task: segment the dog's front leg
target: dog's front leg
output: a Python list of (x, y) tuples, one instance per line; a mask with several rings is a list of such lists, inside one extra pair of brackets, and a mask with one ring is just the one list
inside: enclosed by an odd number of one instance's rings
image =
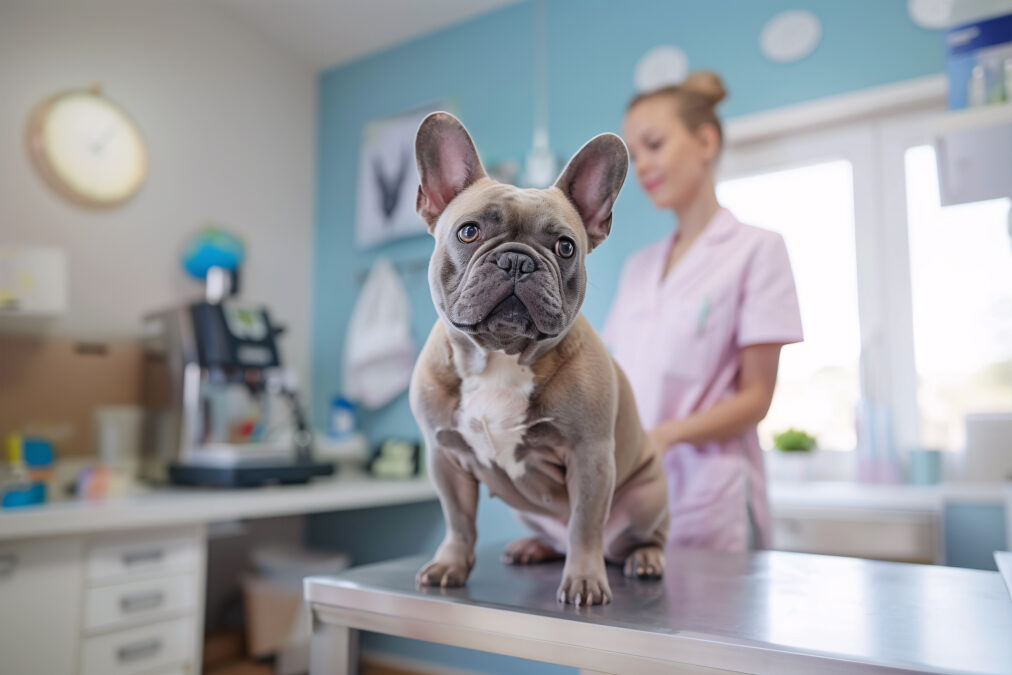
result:
[(603, 548), (603, 529), (609, 513), (615, 482), (614, 442), (610, 440), (581, 448), (570, 458), (566, 471), (566, 480), (571, 509), (568, 531), (569, 543), (562, 579), (557, 595), (560, 601), (580, 605), (601, 604), (611, 602), (611, 591), (607, 580)]
[(445, 536), (433, 559), (421, 568), (415, 579), (419, 585), (450, 587), (464, 585), (474, 563), (474, 548), (476, 540), (476, 528), (475, 523), (478, 500), (478, 481), (450, 456), (448, 451), (433, 443), (429, 443), (428, 467), (438, 492), (446, 525)]

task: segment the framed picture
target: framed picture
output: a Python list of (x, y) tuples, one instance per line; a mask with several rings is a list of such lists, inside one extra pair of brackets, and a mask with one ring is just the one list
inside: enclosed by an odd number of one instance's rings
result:
[(434, 103), (393, 117), (372, 121), (363, 128), (359, 168), (356, 213), (356, 244), (362, 248), (370, 248), (401, 238), (427, 233), (427, 226), (417, 214), (415, 208), (419, 179), (414, 153), (415, 134), (420, 123), (430, 112), (447, 109), (445, 104)]

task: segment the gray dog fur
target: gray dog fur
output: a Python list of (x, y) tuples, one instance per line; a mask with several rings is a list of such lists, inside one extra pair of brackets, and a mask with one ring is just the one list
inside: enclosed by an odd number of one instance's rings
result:
[(627, 577), (654, 578), (662, 576), (668, 520), (665, 478), (658, 453), (642, 428), (628, 381), (580, 310), (586, 291), (585, 256), (610, 234), (613, 205), (629, 168), (625, 144), (614, 134), (599, 134), (574, 155), (553, 187), (544, 190), (519, 188), (495, 182), (486, 176), (471, 138), (459, 120), (447, 113), (433, 113), (420, 124), (415, 143), (420, 179), (417, 209), (436, 241), (427, 278), (439, 317), (417, 361), (410, 388), (411, 407), (425, 440), (429, 472), (437, 488), (448, 530), (434, 557), (416, 575), (419, 585), (463, 586), (473, 566), (479, 482), (517, 511), (534, 536), (511, 543), (502, 554), (506, 563), (527, 564), (566, 557), (557, 599), (577, 605), (607, 603), (611, 598), (604, 561), (623, 564)]

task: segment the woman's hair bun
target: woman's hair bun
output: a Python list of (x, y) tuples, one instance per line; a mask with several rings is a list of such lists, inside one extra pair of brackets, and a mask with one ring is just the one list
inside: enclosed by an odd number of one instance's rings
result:
[(697, 70), (690, 73), (680, 85), (680, 89), (697, 94), (709, 101), (714, 107), (726, 97), (727, 92), (719, 75), (712, 71), (706, 70)]

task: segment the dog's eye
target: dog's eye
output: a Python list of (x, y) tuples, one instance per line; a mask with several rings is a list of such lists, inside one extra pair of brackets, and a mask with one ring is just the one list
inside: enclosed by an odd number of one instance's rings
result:
[(568, 258), (572, 256), (575, 251), (575, 245), (572, 240), (566, 237), (562, 237), (556, 242), (555, 251), (557, 255), (563, 258)]
[(464, 224), (458, 229), (457, 236), (460, 241), (464, 243), (473, 243), (478, 237), (479, 233), (479, 229), (476, 223), (470, 222)]

